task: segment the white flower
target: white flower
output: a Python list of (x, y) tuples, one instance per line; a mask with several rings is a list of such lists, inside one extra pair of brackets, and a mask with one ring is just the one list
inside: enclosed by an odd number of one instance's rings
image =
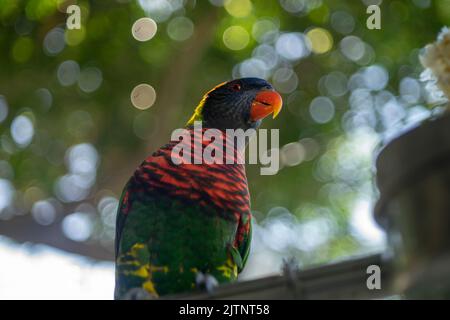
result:
[(427, 82), (426, 87), (431, 99), (435, 102), (446, 100), (450, 97), (450, 29), (445, 26), (440, 33), (435, 43), (427, 45), (423, 50), (420, 56), (420, 60), (422, 64), (426, 69), (421, 75), (421, 80)]

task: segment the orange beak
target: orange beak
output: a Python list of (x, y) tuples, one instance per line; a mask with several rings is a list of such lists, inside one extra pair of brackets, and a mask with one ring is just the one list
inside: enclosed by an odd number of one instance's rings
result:
[(250, 117), (252, 121), (260, 120), (273, 113), (273, 119), (277, 116), (281, 110), (282, 106), (282, 98), (276, 91), (270, 90), (265, 90), (260, 92), (259, 92), (252, 103), (250, 113)]

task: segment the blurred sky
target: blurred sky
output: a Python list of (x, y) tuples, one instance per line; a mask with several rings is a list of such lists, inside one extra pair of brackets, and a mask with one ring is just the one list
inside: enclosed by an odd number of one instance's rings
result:
[(112, 262), (93, 262), (86, 258), (78, 255), (70, 254), (44, 245), (26, 244), (21, 245), (15, 244), (3, 237), (0, 237), (0, 261), (2, 261), (0, 268), (0, 299), (112, 299), (114, 288), (114, 267)]

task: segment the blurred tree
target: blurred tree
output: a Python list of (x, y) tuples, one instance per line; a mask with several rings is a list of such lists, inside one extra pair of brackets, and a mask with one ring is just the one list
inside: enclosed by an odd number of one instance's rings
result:
[[(255, 257), (264, 248), (277, 257), (296, 255), (304, 265), (372, 249), (374, 243), (370, 228), (365, 229), (372, 199), (372, 153), (380, 143), (428, 116), (437, 97), (427, 93), (419, 79), (422, 69), (418, 61), (419, 48), (434, 40), (436, 33), (450, 20), (450, 2), (446, 0), (380, 1), (282, 0), (274, 1), (226, 0), (133, 0), (101, 1), (41, 0), (18, 1), (0, 0), (0, 233), (21, 242), (42, 242), (61, 249), (100, 259), (111, 259), (117, 198), (128, 177), (147, 154), (167, 142), (173, 129), (183, 126), (205, 90), (233, 77), (256, 76), (269, 79), (284, 96), (285, 108), (276, 121), (266, 121), (265, 127), (280, 128), (282, 169), (274, 176), (260, 176), (258, 165), (247, 165), (254, 212), (258, 224), (255, 230)], [(147, 110), (136, 109), (129, 98), (133, 88), (140, 83), (149, 83), (156, 91), (156, 104)], [(144, 42), (137, 41), (130, 32), (134, 22), (145, 15), (154, 20), (158, 29), (154, 38)], [(66, 6), (77, 3), (81, 9), (81, 30), (65, 30)], [(366, 7), (381, 1), (381, 30), (366, 29)]]

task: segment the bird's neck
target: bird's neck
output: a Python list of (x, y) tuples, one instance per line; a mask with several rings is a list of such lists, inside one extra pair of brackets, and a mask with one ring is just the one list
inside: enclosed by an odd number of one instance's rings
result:
[(207, 149), (209, 154), (214, 149), (214, 154), (218, 154), (218, 158), (223, 156), (224, 163), (227, 159), (233, 159), (233, 163), (244, 163), (245, 151), (246, 144), (244, 139), (244, 143), (238, 139), (228, 130), (221, 130), (213, 128), (201, 128), (193, 126), (189, 126), (186, 128), (189, 132), (189, 137), (183, 137), (181, 142), (179, 141), (172, 141), (172, 143), (181, 143), (180, 147), (199, 153), (197, 156), (204, 156)]

